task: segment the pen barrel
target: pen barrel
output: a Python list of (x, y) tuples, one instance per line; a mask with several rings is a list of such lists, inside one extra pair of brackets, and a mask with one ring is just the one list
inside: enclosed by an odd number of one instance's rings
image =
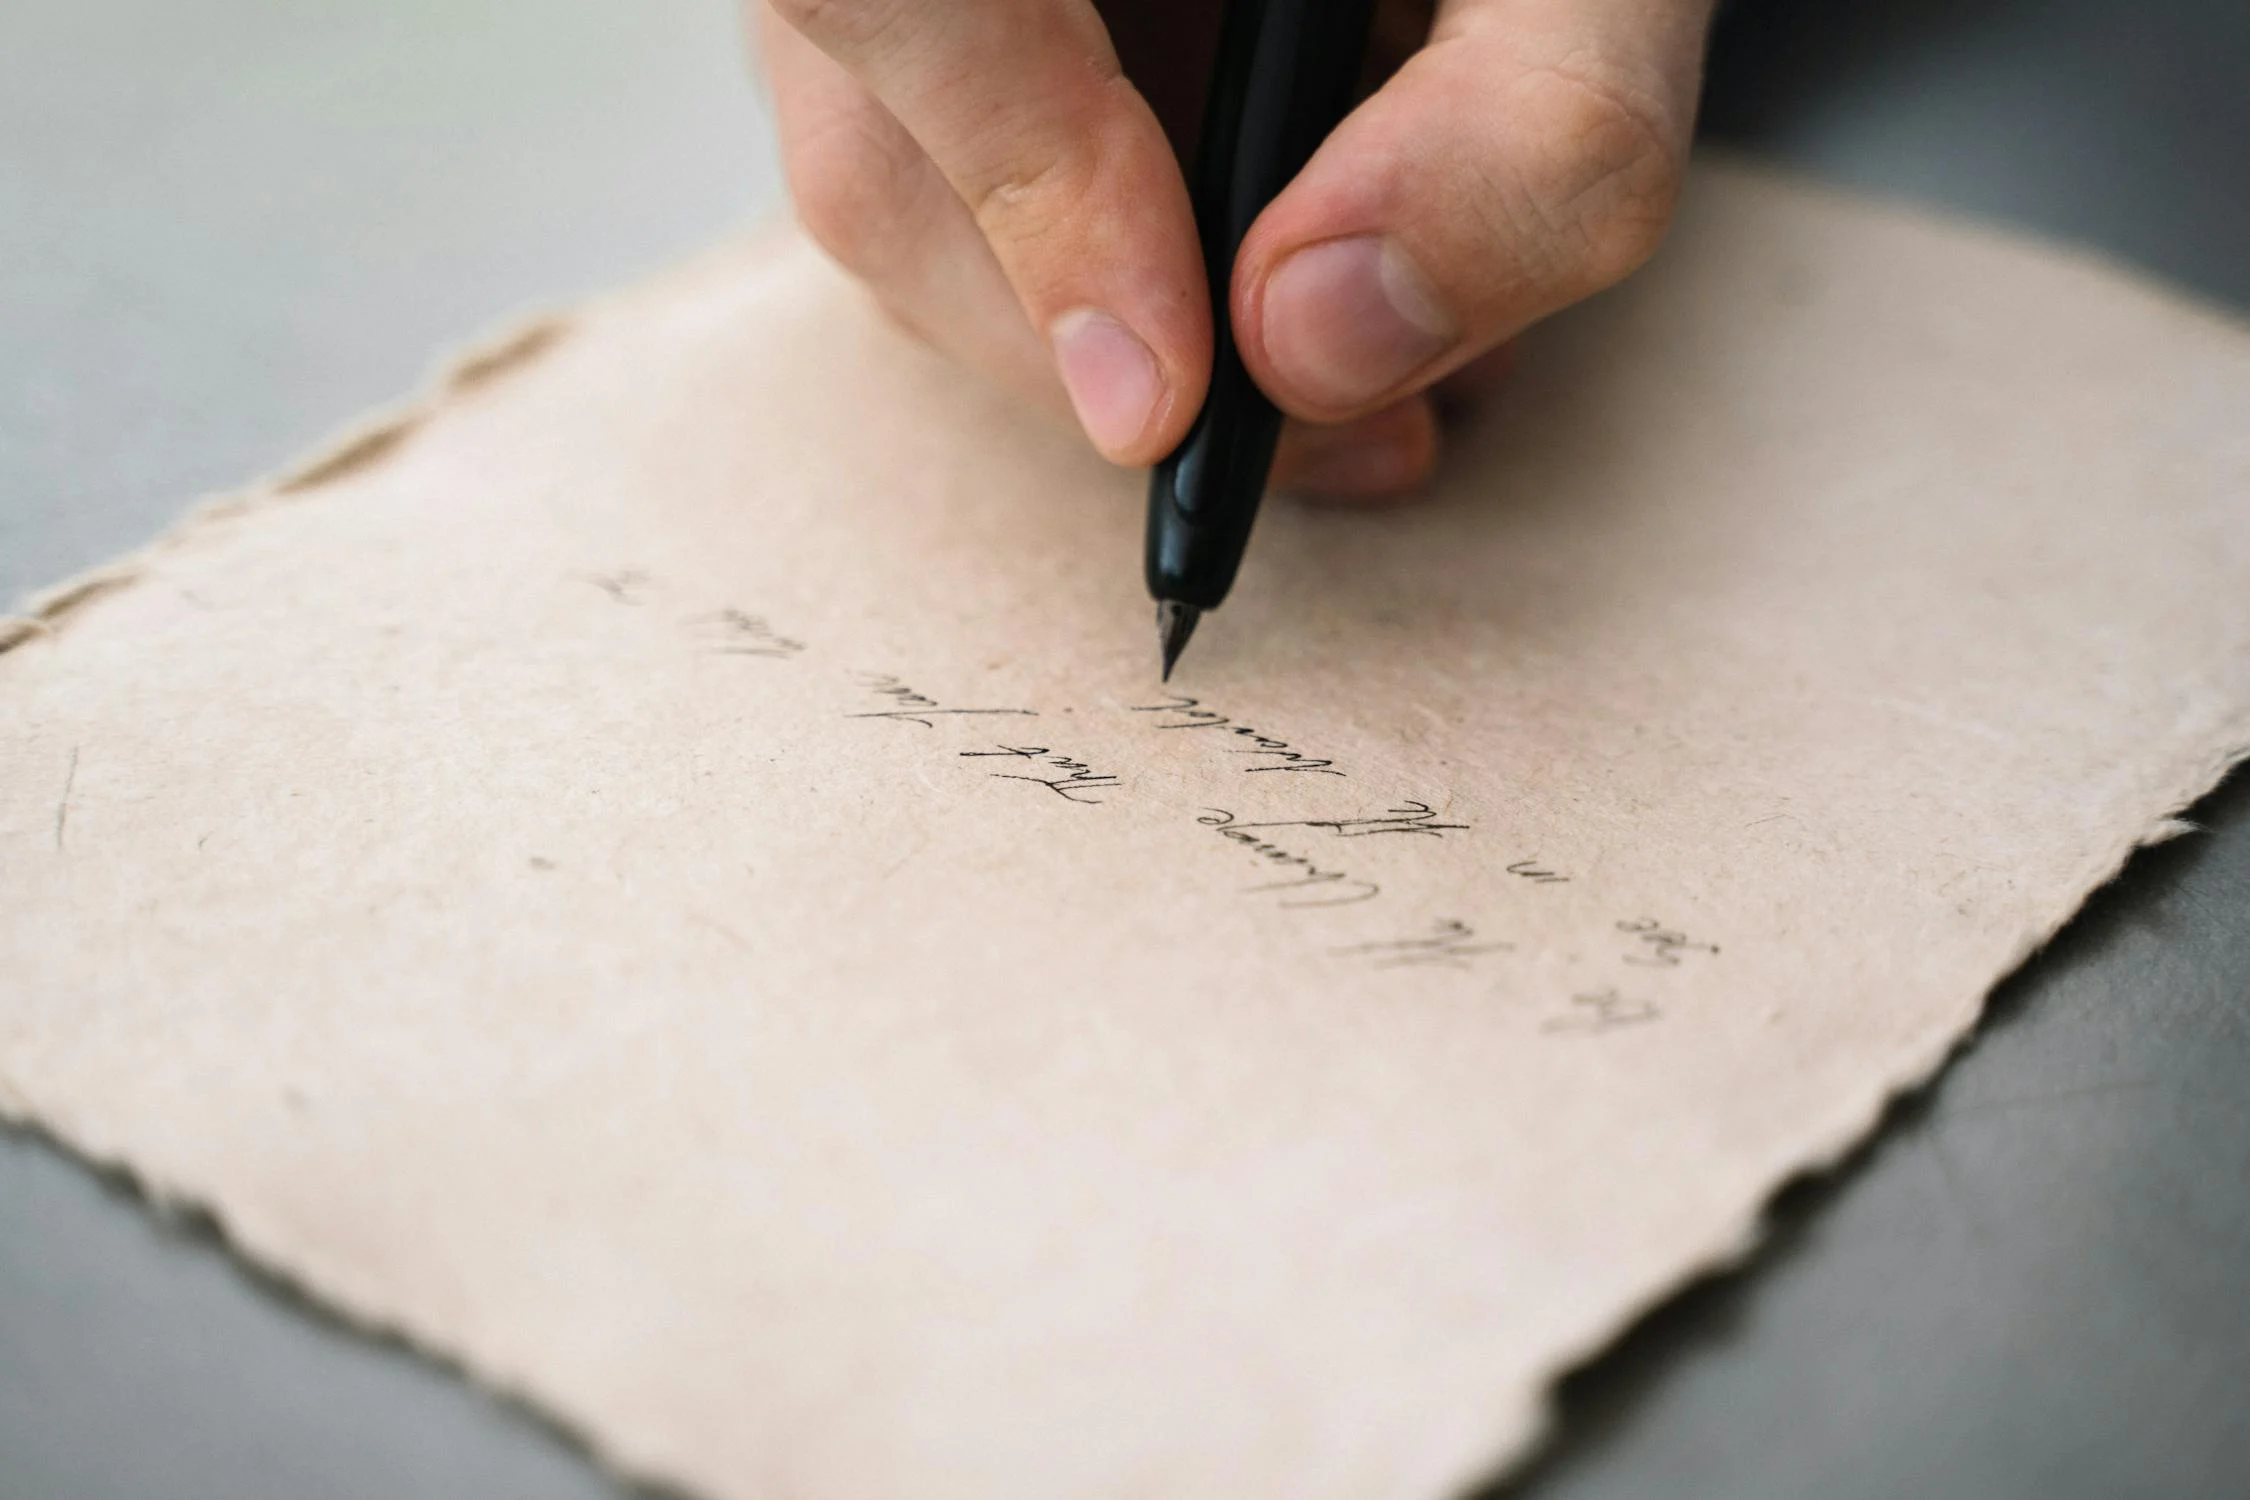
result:
[(1224, 600), (1238, 569), (1269, 473), (1283, 417), (1246, 371), (1233, 337), (1229, 291), (1236, 253), (1258, 214), (1292, 180), (1351, 105), (1374, 0), (1228, 0), (1206, 109), (1192, 192), (1213, 315), (1214, 361), (1210, 387), (1196, 421), (1181, 445), (1151, 472), (1145, 567), (1150, 594), (1209, 610)]

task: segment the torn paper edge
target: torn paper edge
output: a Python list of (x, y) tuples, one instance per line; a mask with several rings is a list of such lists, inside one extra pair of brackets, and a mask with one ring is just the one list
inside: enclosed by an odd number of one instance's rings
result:
[[(1771, 1237), (1773, 1203), (1794, 1185), (1840, 1169), (1876, 1140), (1899, 1103), (1935, 1082), (1980, 1029), (1994, 993), (2126, 870), (2135, 851), (2198, 830), (2184, 815), (2250, 758), (2250, 712), (2225, 729), (2227, 748), (2182, 766), (2139, 834), (2115, 841), (2089, 869), (2093, 879), (2050, 920), (2029, 925), (1981, 992), (1967, 1000), (1958, 1025), (1868, 1087), (1838, 1124), (1774, 1174), (1728, 1230), (1686, 1250), (1667, 1273), (1620, 1301), (1615, 1314), (1536, 1369), (1526, 1418), (1510, 1430), (1514, 1391), (1495, 1393), (1492, 1445), (1456, 1475), (1447, 1493), (1479, 1493), (1514, 1476), (1547, 1444), (1558, 1422), (1558, 1388), (1563, 1379), (1597, 1361), (1651, 1313), (1702, 1282), (1745, 1268)], [(442, 358), (411, 394), (351, 421), (270, 478), (199, 502), (144, 547), (30, 595), (19, 614), (0, 616), (0, 654), (53, 634), (84, 607), (143, 579), (157, 558), (197, 541), (218, 526), (317, 490), (388, 459), (455, 402), (537, 362), (592, 316), (718, 269), (757, 268), (808, 242), (781, 225), (735, 240), (618, 291), (509, 321)], [(387, 1309), (383, 1293), (300, 1271), (262, 1226), (183, 1185), (150, 1175), (60, 1110), (48, 1110), (0, 1070), (0, 1122), (48, 1143), (136, 1193), (159, 1217), (195, 1220), (259, 1282), (311, 1311), (464, 1378), (561, 1438), (614, 1479), (652, 1497), (698, 1493), (683, 1464), (613, 1442), (566, 1408), (542, 1399), (535, 1376), (501, 1369), (423, 1335), (409, 1318)], [(1726, 170), (1766, 179), (1881, 218), (1907, 218), (1952, 233), (2005, 242), (2132, 288), (2167, 310), (2250, 330), (2240, 311), (2202, 299), (2096, 252), (1967, 215), (1842, 189), (1730, 157)]]
[(1567, 1378), (1597, 1362), (1648, 1316), (1705, 1282), (1749, 1269), (1776, 1229), (1772, 1213), (1777, 1201), (1795, 1186), (1850, 1167), (1879, 1141), (1895, 1110), (1937, 1082), (1981, 1031), (1994, 995), (2079, 916), (2090, 901), (2124, 875), (2138, 851), (2204, 830), (2182, 816), (2215, 792), (2238, 767), (2250, 763), (2250, 712), (2237, 712), (2224, 730), (2226, 749), (2196, 758), (2170, 780), (2169, 804), (2149, 818), (2140, 834), (2114, 842), (2094, 867), (2095, 878), (2051, 920), (2028, 925), (1982, 992), (1971, 1001), (1959, 1027), (1938, 1039), (1922, 1057), (1910, 1057), (1868, 1089), (1839, 1125), (1773, 1178), (1733, 1229), (1683, 1258), (1676, 1271), (1627, 1302), (1591, 1336), (1559, 1354), (1537, 1374), (1537, 1404), (1532, 1423), (1515, 1447), (1496, 1453), (1490, 1463), (1465, 1474), (1453, 1493), (1475, 1496), (1517, 1475), (1551, 1439), (1559, 1419), (1559, 1387)]
[(91, 1151), (34, 1111), (0, 1079), (0, 1127), (92, 1174), (107, 1189), (128, 1194), (161, 1232), (195, 1239), (197, 1250), (219, 1255), (262, 1296), (278, 1301), (291, 1317), (302, 1317), (434, 1368), (439, 1374), (474, 1385), (476, 1391), (624, 1488), (631, 1500), (699, 1500), (696, 1494), (664, 1480), (622, 1470), (590, 1440), (589, 1435), (525, 1391), (504, 1386), (453, 1351), (418, 1339), (400, 1323), (360, 1316), (333, 1295), (289, 1270), (277, 1257), (262, 1255), (196, 1195), (170, 1191), (115, 1155)]
[[(2137, 836), (2115, 840), (2094, 867), (2097, 878), (2049, 920), (2029, 925), (1982, 992), (1967, 1003), (1959, 1025), (1868, 1087), (1839, 1125), (1815, 1141), (1754, 1194), (1730, 1229), (1686, 1250), (1666, 1274), (1621, 1300), (1615, 1314), (1537, 1369), (1525, 1422), (1510, 1431), (1511, 1391), (1495, 1393), (1492, 1447), (1462, 1468), (1443, 1494), (1477, 1496), (1520, 1472), (1550, 1440), (1559, 1422), (1558, 1388), (1563, 1379), (1597, 1361), (1649, 1315), (1702, 1282), (1746, 1268), (1771, 1236), (1773, 1203), (1794, 1185), (1843, 1168), (1877, 1140), (1892, 1111), (1910, 1096), (1932, 1085), (1975, 1037), (1995, 992), (2125, 871), (2137, 850), (2175, 838), (2191, 826), (2180, 817), (2250, 758), (2250, 712), (2230, 725), (2230, 750), (2197, 757), (2167, 781), (2173, 788)], [(466, 1380), (559, 1437), (611, 1478), (654, 1500), (703, 1494), (683, 1463), (610, 1440), (593, 1419), (542, 1396), (536, 1374), (498, 1366), (425, 1333), (376, 1286), (351, 1285), (320, 1268), (301, 1269), (280, 1246), (285, 1237), (188, 1186), (150, 1173), (63, 1109), (48, 1109), (0, 1070), (0, 1122), (50, 1143), (105, 1177), (130, 1187), (159, 1218), (195, 1220), (259, 1282), (312, 1312)]]
[(453, 401), (534, 360), (561, 341), (576, 323), (575, 312), (530, 315), (474, 341), (438, 362), (433, 373), (408, 397), (378, 408), (328, 436), (274, 477), (200, 501), (144, 547), (29, 595), (17, 614), (0, 616), (0, 654), (57, 631), (65, 620), (87, 605), (142, 579), (153, 560), (191, 541), (214, 524), (245, 516), (343, 477), (387, 457)]
[(352, 418), (267, 478), (198, 500), (143, 546), (27, 595), (14, 613), (0, 614), (0, 657), (29, 642), (54, 635), (86, 606), (145, 578), (156, 560), (202, 539), (213, 528), (308, 494), (377, 465), (402, 450), (418, 432), (462, 399), (538, 362), (590, 318), (721, 269), (758, 269), (805, 243), (785, 223), (751, 231), (624, 287), (559, 308), (503, 319), (486, 332), (440, 354), (425, 377), (406, 395)]

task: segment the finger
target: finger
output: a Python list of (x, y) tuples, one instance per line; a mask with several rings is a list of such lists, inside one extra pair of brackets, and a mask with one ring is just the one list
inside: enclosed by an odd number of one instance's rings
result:
[(1430, 392), (1441, 421), (1453, 421), (1470, 413), (1486, 401), (1507, 382), (1515, 367), (1517, 346), (1512, 339), (1496, 346), (1455, 369), (1434, 384)]
[(1012, 289), (966, 206), (897, 119), (842, 67), (766, 11), (762, 39), (783, 168), (800, 221), (827, 253), (865, 285), (890, 314), (942, 350), (1009, 388), (1068, 413), (1068, 406), (1045, 346), (1020, 309)]
[(1690, 135), (1709, 0), (1446, 0), (1427, 46), (1345, 121), (1253, 228), (1237, 261), (1231, 296), (1236, 333), (1254, 377), (1291, 414), (1330, 422), (1375, 409), (1426, 386), (1545, 315), (1620, 279), (1652, 253), (1668, 222)]
[(1087, 434), (1106, 455), (1123, 463), (1151, 463), (1178, 443), (1202, 399), (1211, 356), (1210, 313), (1184, 180), (1157, 120), (1121, 73), (1099, 18), (1084, 0), (770, 0), (777, 14), (852, 74), (896, 119), (966, 206), (1034, 328), (1042, 333)]
[(1274, 465), (1272, 483), (1303, 498), (1363, 504), (1395, 503), (1414, 496), (1430, 484), (1442, 447), (1444, 426), (1467, 416), (1505, 383), (1513, 368), (1515, 345), (1510, 341), (1461, 367), (1424, 394), (1412, 396), (1352, 421), (1327, 426), (1291, 419), (1285, 426)]
[(1309, 498), (1339, 501), (1375, 502), (1400, 500), (1425, 487), (1435, 466), (1439, 443), (1437, 423), (1428, 398), (1416, 396), (1345, 424), (1324, 426), (1292, 421), (1285, 427), (1273, 469), (1271, 484)]

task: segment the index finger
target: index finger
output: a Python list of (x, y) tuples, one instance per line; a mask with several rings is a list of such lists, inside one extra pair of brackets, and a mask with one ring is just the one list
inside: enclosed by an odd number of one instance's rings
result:
[(770, 0), (776, 13), (849, 71), (894, 114), (970, 209), (1034, 327), (1044, 333), (1086, 433), (1109, 458), (1130, 464), (1151, 463), (1178, 444), (1202, 400), (1211, 356), (1210, 307), (1185, 184), (1167, 138), (1144, 100), (1122, 74), (1100, 18), (1085, 0)]

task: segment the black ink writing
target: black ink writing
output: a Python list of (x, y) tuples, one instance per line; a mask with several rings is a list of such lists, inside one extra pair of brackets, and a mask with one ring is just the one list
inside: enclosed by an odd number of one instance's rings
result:
[(1535, 884), (1568, 883), (1569, 877), (1542, 867), (1536, 859), (1516, 861), (1505, 867), (1506, 873), (1529, 881)]
[(1043, 769), (1061, 770), (1061, 776), (1048, 776), (1025, 771), (995, 771), (988, 774), (996, 778), (1023, 781), (1043, 786), (1068, 801), (1082, 805), (1099, 805), (1103, 799), (1085, 794), (1102, 789), (1115, 789), (1121, 784), (1116, 776), (1098, 771), (1087, 764), (1038, 746), (1002, 746), (990, 750), (959, 752), (965, 758), (1009, 757), (1032, 763)]
[(1543, 1020), (1540, 1030), (1552, 1034), (1596, 1035), (1658, 1020), (1663, 1012), (1651, 1002), (1623, 997), (1614, 987), (1573, 994), (1569, 1012)]
[(935, 717), (953, 715), (979, 716), (986, 715), (1036, 716), (1036, 711), (1020, 708), (947, 708), (936, 699), (915, 689), (890, 674), (859, 673), (854, 675), (860, 685), (892, 704), (888, 709), (848, 714), (848, 718), (887, 719), (913, 723), (925, 728), (933, 728)]
[(1174, 695), (1168, 703), (1133, 707), (1133, 712), (1166, 715), (1168, 720), (1152, 726), (1161, 730), (1207, 729), (1248, 742), (1228, 745), (1231, 754), (1268, 758), (1269, 763), (1244, 767), (1249, 772), (1273, 771), (1302, 772), (1345, 776), (1330, 760), (1309, 756), (1294, 749), (1289, 742), (1248, 726), (1239, 725), (1226, 716), (1202, 708), (1196, 698)]
[(1247, 893), (1260, 894), (1318, 890), (1320, 899), (1283, 899), (1279, 904), (1292, 908), (1338, 906), (1375, 899), (1381, 888), (1375, 883), (1354, 877), (1345, 871), (1323, 868), (1312, 860), (1261, 838), (1237, 823), (1234, 813), (1221, 809), (1208, 809), (1196, 820), (1260, 859), (1295, 872), (1290, 879), (1248, 888)]
[(1715, 945), (1691, 940), (1684, 933), (1670, 929), (1654, 919), (1643, 919), (1617, 921), (1616, 930), (1633, 938), (1639, 946), (1624, 956), (1624, 962), (1647, 967), (1677, 968), (1686, 953), (1702, 953), (1715, 956), (1721, 951)]
[(1410, 834), (1442, 838), (1446, 831), (1468, 831), (1469, 825), (1437, 821), (1437, 814), (1425, 803), (1411, 801), (1378, 815), (1354, 818), (1292, 820), (1234, 824), (1236, 829), (1259, 829), (1299, 827), (1328, 831), (1336, 836), (1348, 838), (1387, 834)]
[(73, 745), (68, 758), (68, 764), (53, 823), (53, 847), (59, 852), (65, 849), (65, 837), (73, 792), (80, 759), (80, 746)]
[(638, 569), (623, 569), (611, 573), (588, 575), (585, 580), (600, 589), (616, 603), (637, 606), (645, 602), (645, 591), (651, 581), (648, 574)]
[(1505, 942), (1478, 943), (1475, 928), (1458, 920), (1449, 919), (1436, 922), (1427, 936), (1355, 944), (1332, 950), (1337, 956), (1367, 958), (1373, 968), (1434, 967), (1468, 970), (1477, 956), (1512, 950), (1513, 945)]
[(696, 623), (711, 653), (785, 659), (796, 656), (807, 649), (804, 642), (781, 634), (765, 619), (734, 608), (727, 608), (699, 618)]

